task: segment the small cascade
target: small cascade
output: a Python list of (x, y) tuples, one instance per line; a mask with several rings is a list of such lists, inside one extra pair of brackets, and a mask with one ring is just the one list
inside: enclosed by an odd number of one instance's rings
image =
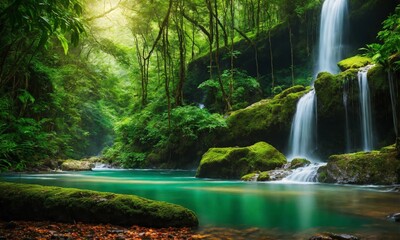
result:
[(400, 136), (399, 135), (397, 127), (398, 125), (397, 112), (397, 101), (396, 101), (398, 97), (394, 83), (393, 77), (393, 73), (389, 72), (388, 74), (388, 78), (389, 84), (391, 101), (392, 107), (392, 111), (393, 119), (394, 129), (396, 136)]
[(308, 166), (295, 169), (292, 174), (282, 180), (284, 182), (317, 182), (317, 172), (320, 167), (326, 165), (326, 163), (313, 163)]
[(373, 139), (372, 120), (371, 101), (370, 96), (370, 92), (368, 83), (368, 79), (367, 75), (369, 70), (374, 65), (368, 65), (368, 66), (361, 68), (358, 73), (359, 93), (360, 104), (361, 110), (361, 133), (362, 147), (363, 151), (371, 151), (373, 148)]
[(305, 158), (312, 161), (313, 157), (313, 153), (316, 148), (316, 131), (315, 133), (316, 125), (316, 101), (315, 90), (312, 90), (301, 98), (297, 103), (296, 112), (293, 119), (292, 123), (289, 143), (289, 147), (291, 151), (288, 155), (288, 159), (299, 158)]
[(352, 152), (351, 151), (351, 145), (350, 132), (349, 115), (348, 108), (349, 102), (348, 104), (349, 92), (349, 81), (347, 80), (345, 80), (343, 87), (343, 103), (345, 111), (345, 135), (346, 153)]

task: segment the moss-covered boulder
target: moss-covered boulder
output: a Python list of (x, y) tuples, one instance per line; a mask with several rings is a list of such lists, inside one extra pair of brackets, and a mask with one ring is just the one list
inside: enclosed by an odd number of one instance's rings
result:
[(328, 164), (318, 170), (318, 179), (320, 182), (333, 183), (356, 184), (381, 184), (386, 185), (400, 183), (400, 161), (396, 159), (396, 152), (394, 146), (390, 147), (384, 148), (379, 151), (350, 153), (352, 154), (332, 155), (329, 159)]
[(248, 147), (238, 147), (216, 148), (211, 148), (203, 155), (195, 177), (206, 178), (238, 179), (239, 179), (246, 174), (259, 171), (266, 171), (281, 167), (287, 162), (285, 156), (272, 146), (264, 142), (260, 142)]
[(245, 146), (260, 141), (266, 141), (281, 149), (285, 147), (287, 143), (286, 137), (289, 133), (292, 119), (296, 109), (296, 104), (301, 97), (309, 91), (309, 88), (305, 88), (304, 86), (295, 86), (285, 90), (271, 99), (264, 99), (246, 108), (232, 112), (227, 119), (228, 131), (224, 136), (221, 136), (222, 145), (228, 146), (233, 145)]
[(193, 212), (178, 205), (145, 199), (137, 196), (106, 193), (84, 190), (26, 184), (8, 183), (0, 182), (0, 217), (5, 220), (31, 220), (48, 221), (71, 222), (76, 221), (90, 223), (107, 223), (126, 226), (137, 225), (151, 227), (192, 227), (198, 225), (198, 220)]
[(258, 181), (268, 181), (270, 180), (270, 176), (268, 171), (263, 171), (265, 172), (261, 172), (258, 177), (257, 180)]
[(257, 181), (257, 179), (259, 175), (259, 173), (250, 173), (248, 174), (247, 174), (241, 177), (241, 180), (244, 181)]
[(61, 170), (66, 171), (90, 171), (94, 166), (95, 168), (95, 163), (87, 160), (78, 160), (68, 159), (64, 161), (63, 162), (61, 165)]
[(372, 63), (372, 59), (370, 58), (358, 55), (351, 57), (343, 60), (338, 63), (339, 68), (343, 71), (345, 71), (349, 69), (355, 68), (357, 69), (365, 66)]
[(300, 167), (304, 167), (309, 165), (312, 163), (308, 160), (303, 158), (297, 158), (293, 159), (290, 163), (290, 169), (295, 169)]

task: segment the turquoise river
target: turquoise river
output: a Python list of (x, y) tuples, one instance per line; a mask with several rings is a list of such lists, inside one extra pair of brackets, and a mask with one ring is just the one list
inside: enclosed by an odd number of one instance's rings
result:
[(211, 180), (213, 179), (196, 179), (194, 171), (142, 170), (127, 170), (125, 171), (106, 171), (70, 172), (39, 174), (12, 174), (0, 175), (0, 181), (7, 181), (76, 188), (127, 194), (133, 194), (151, 199), (175, 203), (193, 210), (198, 216), (200, 225), (198, 230), (199, 234), (209, 233), (214, 235), (231, 233), (231, 237), (236, 235), (241, 238), (256, 239), (307, 239), (313, 234), (327, 231), (331, 232), (353, 234), (364, 239), (400, 239), (400, 224), (386, 220), (387, 215), (394, 212), (400, 212), (400, 193), (389, 191), (394, 187), (374, 186), (352, 186), (317, 184), (269, 183)]

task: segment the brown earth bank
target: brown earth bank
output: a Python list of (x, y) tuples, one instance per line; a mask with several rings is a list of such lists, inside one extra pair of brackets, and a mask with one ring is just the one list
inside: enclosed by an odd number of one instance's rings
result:
[(8, 222), (0, 221), (0, 240), (40, 240), (44, 239), (65, 240), (105, 240), (142, 239), (193, 239), (193, 231), (189, 228), (150, 228), (135, 226), (127, 227), (123, 227), (107, 224), (85, 224), (81, 223), (71, 224), (42, 221), (14, 221)]

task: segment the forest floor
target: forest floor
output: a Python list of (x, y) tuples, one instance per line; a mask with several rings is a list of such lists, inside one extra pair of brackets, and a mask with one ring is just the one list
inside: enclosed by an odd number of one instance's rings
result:
[(159, 229), (134, 226), (128, 228), (106, 224), (85, 224), (81, 223), (71, 224), (50, 222), (32, 221), (16, 221), (8, 222), (0, 221), (0, 240), (40, 240), (44, 239), (59, 240), (110, 240), (139, 239), (198, 239), (190, 228), (163, 228)]

